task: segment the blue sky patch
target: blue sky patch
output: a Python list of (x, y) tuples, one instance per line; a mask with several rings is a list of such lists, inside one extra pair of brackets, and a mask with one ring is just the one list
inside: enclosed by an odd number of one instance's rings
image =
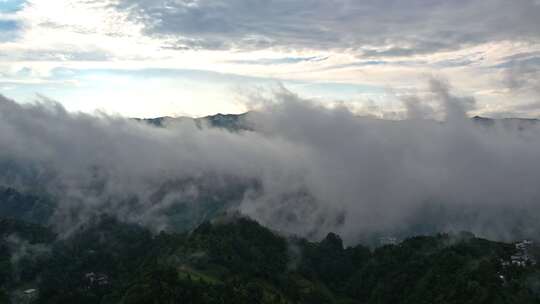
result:
[(13, 13), (19, 11), (24, 5), (26, 1), (24, 0), (0, 0), (0, 13)]
[(21, 26), (19, 22), (12, 20), (1, 20), (0, 18), (0, 41), (12, 41), (16, 39), (20, 33)]
[(0, 32), (6, 32), (17, 31), (20, 27), (18, 22), (11, 20), (0, 20)]

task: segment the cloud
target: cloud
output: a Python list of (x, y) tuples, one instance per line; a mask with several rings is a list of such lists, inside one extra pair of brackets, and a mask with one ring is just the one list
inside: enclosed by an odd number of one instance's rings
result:
[(26, 263), (27, 265), (29, 261), (33, 262), (37, 259), (43, 258), (49, 256), (52, 250), (52, 249), (49, 245), (40, 243), (31, 243), (15, 234), (11, 234), (3, 238), (10, 250), (10, 261), (16, 281), (20, 280), (22, 266), (21, 263)]
[(511, 89), (524, 89), (531, 88), (540, 92), (540, 82), (538, 81), (538, 77), (540, 73), (540, 57), (534, 57), (523, 60), (507, 62), (506, 77), (506, 82), (507, 86)]
[(258, 65), (277, 65), (294, 64), (304, 62), (318, 62), (326, 60), (329, 57), (310, 56), (312, 57), (295, 57), (273, 58), (264, 58), (249, 60), (238, 60), (231, 61), (229, 62), (239, 64)]
[[(374, 234), (407, 234), (465, 229), (490, 238), (505, 239), (532, 234), (538, 227), (540, 165), (537, 160), (540, 152), (540, 126), (534, 123), (524, 129), (513, 123), (495, 122), (493, 126), (485, 126), (467, 118), (466, 113), (474, 107), (474, 99), (455, 95), (446, 82), (431, 80), (431, 93), (426, 97), (408, 98), (409, 119), (394, 121), (358, 116), (342, 105), (329, 108), (302, 98), (282, 88), (269, 95), (253, 95), (260, 107), (248, 115), (248, 124), (256, 131), (228, 132), (221, 129), (199, 128), (189, 120), (171, 120), (165, 128), (157, 128), (131, 120), (99, 113), (95, 115), (68, 112), (57, 103), (45, 100), (40, 103), (21, 105), (2, 97), (0, 104), (0, 163), (3, 168), (0, 181), (23, 188), (39, 187), (55, 198), (59, 207), (50, 222), (60, 231), (68, 231), (95, 215), (104, 212), (115, 214), (122, 220), (141, 223), (157, 230), (171, 227), (170, 208), (179, 202), (185, 202), (186, 211), (205, 208), (204, 201), (212, 200), (223, 207), (238, 210), (283, 233), (319, 238), (331, 231), (341, 234), (349, 244)], [(429, 119), (435, 113), (441, 114), (444, 122)]]
[[(88, 87), (104, 86), (98, 89), (101, 99), (126, 100), (143, 99), (139, 91), (125, 90), (119, 98), (120, 90), (109, 79), (97, 77), (80, 82), (76, 75), (62, 83), (38, 85), (57, 69), (95, 70), (99, 69), (136, 70), (154, 80), (159, 72), (168, 77), (160, 98), (168, 103), (186, 98), (194, 100), (185, 112), (201, 115), (213, 114), (200, 105), (211, 99), (205, 93), (194, 97), (187, 90), (178, 98), (177, 77), (165, 70), (195, 69), (217, 73), (263, 79), (275, 79), (308, 96), (334, 102), (333, 98), (355, 102), (367, 95), (377, 103), (393, 103), (393, 96), (368, 92), (360, 88), (353, 94), (336, 90), (334, 84), (379, 87), (392, 87), (398, 95), (418, 87), (425, 74), (442, 73), (467, 94), (475, 96), (478, 101), (478, 113), (506, 113), (512, 110), (513, 96), (506, 96), (499, 90), (504, 64), (514, 56), (539, 57), (533, 53), (540, 51), (537, 1), (529, 0), (448, 1), (414, 0), (405, 2), (393, 0), (374, 1), (332, 0), (277, 0), (273, 1), (231, 0), (170, 1), (142, 0), (71, 1), (71, 6), (60, 0), (40, 1), (36, 0), (16, 1), (0, 1), (0, 7), (18, 7), (0, 14), (0, 19), (18, 22), (18, 31), (2, 31), (0, 63), (4, 93), (22, 100), (37, 92), (55, 97), (70, 109), (92, 110), (99, 107), (127, 115), (144, 115), (139, 113), (157, 113), (154, 106), (126, 107), (121, 103), (99, 103), (95, 106), (86, 100)], [(9, 76), (24, 66), (37, 72), (27, 75)], [(220, 100), (229, 110), (235, 107), (231, 94)], [(519, 96), (520, 103), (531, 103), (531, 96)], [(237, 86), (243, 84), (241, 79), (231, 76)], [(173, 110), (158, 112), (170, 116)], [(220, 89), (203, 89), (208, 93)]]
[(346, 109), (329, 110), (307, 105), (296, 96), (286, 96), (287, 102), (280, 103), (271, 111), (262, 113), (257, 119), (271, 135), (285, 137), (292, 142), (309, 147), (310, 154), (303, 157), (311, 163), (297, 192), (270, 191), (247, 201), (243, 207), (245, 212), (263, 220), (265, 224), (305, 235), (317, 235), (330, 230), (343, 234), (349, 241), (366, 232), (383, 231), (390, 233), (402, 233), (408, 229), (424, 231), (455, 229), (467, 229), (488, 237), (508, 237), (513, 229), (523, 225), (526, 229), (535, 230), (534, 220), (527, 224), (523, 213), (535, 210), (539, 193), (534, 185), (537, 168), (527, 167), (532, 163), (539, 148), (538, 125), (521, 134), (516, 127), (507, 129), (500, 125), (491, 129), (481, 128), (471, 122), (464, 114), (471, 103), (471, 99), (455, 97), (444, 83), (434, 80), (431, 84), (434, 99), (439, 102), (447, 117), (445, 124), (422, 119), (420, 115), (398, 122), (356, 117)]
[(299, 49), (356, 49), (366, 57), (380, 57), (408, 56), (456, 49), (485, 42), (500, 41), (504, 40), (538, 42), (540, 5), (532, 0), (507, 1), (501, 0), (492, 0), (480, 2), (467, 0), (447, 2), (443, 1), (413, 0), (405, 2), (394, 0), (374, 1), (334, 0), (330, 1), (314, 0), (303, 1), (293, 0), (261, 1), (240, 0), (224, 1), (219, 0), (181, 1), (117, 0), (118, 9), (131, 11), (132, 19), (145, 24), (147, 33), (176, 39), (186, 48), (223, 48), (244, 49), (276, 47)]
[(515, 100), (510, 109), (513, 116), (520, 115), (528, 115), (533, 117), (540, 114), (540, 58), (536, 52), (532, 53), (519, 54), (510, 57), (498, 66), (503, 72), (503, 84), (512, 94)]
[(166, 220), (159, 217), (161, 209), (174, 200), (185, 200), (198, 193), (185, 188), (194, 182), (197, 189), (205, 189), (205, 183), (212, 184), (206, 188), (216, 189), (220, 183), (258, 176), (276, 164), (287, 161), (292, 163), (295, 153), (291, 153), (296, 147), (288, 149), (289, 143), (274, 145), (272, 141), (254, 133), (238, 135), (219, 130), (198, 130), (193, 123), (181, 122), (166, 129), (153, 128), (130, 120), (102, 115), (95, 116), (69, 113), (57, 103), (45, 101), (39, 104), (22, 106), (4, 98), (0, 105), (0, 124), (4, 127), (0, 133), (0, 140), (5, 146), (0, 156), (4, 168), (17, 168), (9, 172), (29, 172), (15, 177), (5, 174), (1, 177), (4, 183), (15, 183), (24, 187), (38, 185), (58, 200), (59, 208), (52, 222), (65, 232), (100, 212), (111, 212), (126, 220), (139, 222), (159, 228), (167, 226)]
[(107, 51), (99, 49), (89, 50), (90, 49), (83, 50), (67, 46), (66, 46), (64, 50), (54, 49), (55, 48), (45, 49), (22, 50), (18, 53), (12, 52), (0, 54), (0, 58), (10, 61), (61, 61), (105, 61), (113, 58)]

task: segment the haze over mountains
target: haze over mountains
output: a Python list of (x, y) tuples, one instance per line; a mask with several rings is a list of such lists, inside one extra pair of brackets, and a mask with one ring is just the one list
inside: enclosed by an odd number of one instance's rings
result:
[(329, 108), (299, 97), (283, 89), (245, 115), (218, 115), (196, 120), (184, 119), (153, 119), (149, 123), (99, 113), (95, 115), (68, 112), (60, 105), (50, 101), (22, 105), (3, 97), (0, 103), (1, 184), (21, 192), (44, 197), (53, 205), (46, 222), (60, 232), (68, 234), (94, 216), (103, 213), (114, 215), (123, 221), (138, 223), (154, 230), (187, 230), (222, 212), (237, 211), (287, 235), (294, 234), (318, 240), (331, 231), (339, 233), (349, 245), (380, 235), (408, 236), (423, 233), (466, 230), (491, 239), (508, 240), (537, 235), (540, 168), (540, 128), (535, 120), (492, 120), (468, 117), (465, 112), (474, 107), (474, 99), (455, 95), (444, 82), (433, 80), (431, 84), (432, 94), (429, 100), (406, 98), (407, 113), (403, 120), (386, 120), (357, 114), (344, 106)]
[(68, 0), (0, 0), (0, 304), (518, 304), (540, 304), (540, 0)]
[[(159, 127), (164, 127), (168, 124), (180, 121), (193, 120), (198, 127), (203, 127), (208, 126), (226, 129), (231, 131), (248, 130), (252, 130), (246, 117), (251, 114), (247, 112), (240, 114), (224, 114), (220, 113), (213, 115), (206, 116), (198, 118), (184, 117), (173, 117), (167, 116), (151, 118), (135, 118), (135, 120), (143, 122)], [(486, 126), (492, 126), (497, 125), (509, 128), (525, 129), (539, 123), (540, 119), (526, 118), (491, 118), (479, 116), (475, 116), (471, 118), (475, 123)]]

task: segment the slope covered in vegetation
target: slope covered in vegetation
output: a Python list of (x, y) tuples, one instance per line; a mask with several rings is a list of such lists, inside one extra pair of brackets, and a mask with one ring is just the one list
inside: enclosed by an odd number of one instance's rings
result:
[[(322, 242), (312, 242), (298, 238), (285, 238), (249, 219), (234, 216), (204, 223), (191, 233), (181, 234), (162, 233), (155, 235), (136, 225), (122, 223), (108, 216), (95, 219), (67, 238), (57, 239), (47, 228), (12, 220), (0, 220), (2, 239), (0, 250), (2, 269), (0, 280), (2, 303), (17, 303), (21, 300), (38, 303), (341, 303), (538, 303), (540, 269), (534, 264), (535, 248), (530, 249), (531, 260), (521, 267), (508, 262), (518, 249), (512, 244), (499, 243), (477, 238), (470, 234), (425, 236), (410, 238), (398, 244), (385, 246), (372, 250), (361, 245), (345, 248), (339, 236), (331, 233)], [(28, 247), (22, 253), (19, 246)]]

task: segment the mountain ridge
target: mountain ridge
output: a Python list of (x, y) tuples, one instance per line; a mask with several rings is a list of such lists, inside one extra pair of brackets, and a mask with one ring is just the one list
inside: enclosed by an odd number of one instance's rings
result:
[[(249, 124), (247, 120), (248, 115), (253, 112), (247, 112), (239, 114), (225, 114), (219, 113), (202, 117), (195, 118), (184, 116), (175, 117), (171, 116), (163, 116), (152, 118), (133, 118), (137, 121), (146, 123), (158, 127), (163, 127), (168, 123), (182, 121), (194, 121), (199, 128), (205, 125), (234, 131), (245, 130), (251, 130), (253, 129)], [(488, 126), (492, 126), (497, 123), (500, 123), (505, 126), (513, 126), (522, 129), (540, 123), (540, 119), (534, 118), (515, 118), (511, 117), (505, 118), (490, 118), (477, 115), (470, 117), (470, 120), (478, 124)]]

